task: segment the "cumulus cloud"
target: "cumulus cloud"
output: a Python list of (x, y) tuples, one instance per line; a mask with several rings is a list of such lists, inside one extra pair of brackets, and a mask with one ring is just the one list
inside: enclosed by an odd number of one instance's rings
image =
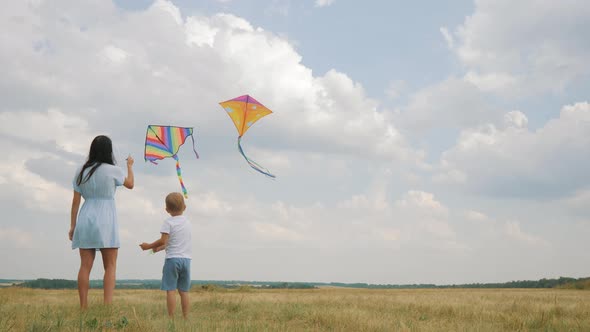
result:
[(526, 128), (528, 123), (528, 119), (525, 114), (519, 111), (510, 111), (504, 115), (504, 122), (506, 127), (521, 128)]
[(531, 234), (526, 233), (522, 230), (519, 222), (513, 221), (509, 221), (504, 224), (504, 230), (507, 235), (513, 239), (529, 245), (547, 245), (546, 241), (539, 237)]
[[(86, 149), (90, 138), (88, 121), (78, 116), (67, 114), (60, 110), (55, 108), (49, 108), (51, 109), (34, 111), (21, 110), (7, 111), (0, 113), (0, 131), (2, 135), (11, 137), (16, 145), (20, 141), (51, 143), (67, 152), (82, 151)], [(72, 140), (72, 136), (79, 139)]]
[(500, 119), (500, 113), (498, 109), (490, 105), (485, 96), (474, 84), (461, 79), (452, 77), (443, 81), (419, 90), (410, 96), (408, 104), (403, 107), (397, 119), (403, 124), (403, 128), (418, 134), (435, 127), (440, 128), (452, 128), (456, 130), (491, 121), (495, 123)]
[[(354, 155), (368, 155), (414, 163), (422, 158), (422, 153), (411, 148), (387, 114), (379, 111), (377, 102), (367, 97), (362, 87), (346, 75), (333, 70), (320, 77), (313, 77), (310, 70), (301, 64), (301, 57), (288, 41), (253, 26), (245, 20), (229, 14), (221, 14), (210, 17), (183, 17), (177, 7), (167, 1), (157, 1), (145, 11), (122, 14), (111, 4), (96, 5), (96, 13), (109, 18), (104, 20), (90, 19), (83, 23), (79, 16), (82, 9), (74, 5), (64, 9), (61, 16), (42, 2), (30, 7), (20, 6), (14, 12), (21, 12), (20, 21), (8, 17), (11, 32), (19, 33), (19, 38), (11, 38), (1, 45), (6, 50), (3, 54), (20, 54), (4, 58), (2, 86), (11, 86), (3, 92), (4, 126), (14, 128), (15, 114), (25, 108), (33, 122), (36, 113), (47, 112), (47, 108), (39, 109), (34, 105), (49, 104), (51, 121), (71, 121), (62, 125), (74, 129), (78, 127), (93, 133), (107, 131), (123, 142), (121, 150), (131, 149), (126, 143), (143, 134), (140, 126), (129, 129), (125, 122), (140, 120), (144, 125), (151, 123), (208, 124), (197, 129), (200, 135), (216, 135), (224, 130), (231, 134), (231, 124), (218, 108), (217, 102), (248, 92), (275, 111), (272, 117), (258, 123), (246, 138), (281, 133), (276, 145), (248, 145), (253, 151), (277, 156), (272, 162), (287, 168), (290, 162), (275, 152), (277, 144), (293, 149), (320, 152), (333, 151)], [(69, 131), (64, 135), (79, 137), (75, 152), (84, 153), (87, 137), (80, 137)], [(35, 34), (24, 33), (23, 22), (39, 24)], [(51, 53), (39, 52), (34, 46), (40, 40), (51, 48)], [(51, 127), (32, 123), (38, 132)], [(65, 16), (70, 17), (67, 23), (59, 20)], [(65, 134), (55, 130), (57, 136)]]
[(582, 219), (586, 222), (586, 220), (590, 214), (590, 186), (585, 187), (578, 190), (571, 195), (562, 199), (559, 203), (563, 205), (568, 213)]
[(267, 223), (255, 223), (251, 226), (253, 226), (256, 232), (263, 236), (267, 236), (279, 240), (288, 241), (293, 240), (297, 240), (301, 238), (301, 235), (289, 229), (275, 224)]
[[(10, 151), (0, 163), (0, 174), (4, 188), (3, 195), (7, 202), (14, 200), (22, 200), (21, 204), (27, 209), (41, 213), (55, 213), (67, 210), (68, 201), (63, 199), (71, 194), (69, 185), (73, 176), (74, 164), (83, 158), (74, 151), (88, 148), (87, 143), (91, 137), (88, 131), (88, 123), (80, 117), (68, 116), (56, 109), (37, 112), (27, 111), (0, 112), (0, 128), (2, 139), (0, 146), (4, 151)], [(18, 214), (16, 210), (12, 210), (9, 203), (7, 209), (13, 213)], [(85, 142), (71, 139), (77, 137)]]
[(446, 216), (448, 213), (447, 208), (443, 206), (440, 202), (436, 201), (433, 194), (421, 191), (411, 190), (404, 195), (404, 198), (396, 202), (397, 205), (404, 208), (412, 207), (427, 214), (431, 214), (441, 216)]
[(33, 238), (31, 234), (20, 229), (12, 227), (8, 228), (0, 228), (0, 240), (3, 244), (3, 247), (7, 248), (9, 247), (14, 248), (18, 250), (34, 248), (35, 244)]
[(441, 27), (439, 30), (443, 36), (449, 48), (452, 49), (454, 48), (454, 38), (451, 32), (450, 33), (447, 27)]
[(590, 130), (590, 105), (586, 101), (565, 106), (561, 110), (559, 118), (550, 120), (542, 127), (534, 131), (528, 129), (526, 116), (520, 112), (513, 111), (506, 114), (504, 128), (489, 124), (463, 130), (455, 146), (442, 154), (438, 176), (447, 180), (452, 179), (452, 174), (461, 174), (455, 178), (471, 190), (488, 195), (508, 197), (512, 196), (523, 197), (559, 197), (584, 188), (590, 183), (590, 177), (586, 171), (590, 165), (590, 159), (587, 152), (590, 148), (590, 140), (587, 134)]
[(478, 211), (471, 210), (464, 212), (464, 216), (469, 220), (477, 222), (483, 222), (489, 220), (489, 217), (487, 216), (483, 213)]
[(476, 85), (482, 90), (499, 93), (508, 96), (519, 96), (548, 91), (561, 91), (577, 80), (590, 75), (590, 66), (586, 60), (590, 55), (590, 48), (587, 43), (586, 31), (590, 30), (590, 7), (582, 1), (572, 0), (558, 2), (529, 0), (516, 2), (505, 0), (483, 0), (475, 2), (475, 12), (466, 18), (463, 24), (454, 29), (451, 34), (446, 27), (440, 28), (448, 45), (467, 69), (466, 80)]
[(335, 0), (315, 0), (315, 7), (325, 7), (329, 6), (333, 4)]

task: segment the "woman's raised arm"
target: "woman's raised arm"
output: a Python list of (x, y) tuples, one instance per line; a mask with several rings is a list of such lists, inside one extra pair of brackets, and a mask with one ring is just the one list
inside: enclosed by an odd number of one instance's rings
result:
[(132, 167), (134, 162), (134, 159), (130, 156), (128, 156), (127, 161), (127, 176), (123, 184), (126, 188), (131, 189), (133, 189), (134, 185), (134, 175)]

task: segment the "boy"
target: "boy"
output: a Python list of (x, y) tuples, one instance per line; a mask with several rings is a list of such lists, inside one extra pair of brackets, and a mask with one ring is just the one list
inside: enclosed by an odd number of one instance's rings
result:
[(166, 211), (172, 216), (165, 220), (160, 230), (161, 238), (149, 244), (144, 242), (140, 245), (141, 249), (146, 250), (151, 249), (155, 252), (166, 250), (161, 289), (167, 291), (167, 305), (168, 315), (173, 318), (176, 305), (174, 290), (178, 289), (181, 301), (183, 316), (186, 320), (189, 310), (189, 298), (188, 294), (191, 284), (190, 272), (191, 252), (191, 226), (190, 222), (183, 214), (186, 207), (182, 194), (178, 193), (169, 193), (165, 199), (166, 205)]

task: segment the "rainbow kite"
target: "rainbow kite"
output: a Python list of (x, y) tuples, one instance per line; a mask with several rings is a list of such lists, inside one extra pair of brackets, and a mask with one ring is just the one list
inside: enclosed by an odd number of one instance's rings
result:
[(172, 126), (163, 126), (149, 125), (147, 129), (145, 145), (145, 153), (144, 155), (145, 161), (149, 161), (156, 165), (156, 160), (161, 160), (165, 158), (171, 157), (176, 160), (176, 169), (178, 178), (185, 198), (188, 198), (187, 191), (183, 182), (181, 174), (181, 170), (177, 154), (180, 147), (185, 141), (188, 136), (190, 136), (193, 142), (193, 150), (197, 158), (199, 158), (194, 146), (193, 128), (189, 128)]
[(275, 175), (271, 174), (268, 170), (255, 162), (246, 156), (241, 146), (241, 138), (252, 125), (261, 118), (273, 112), (249, 95), (244, 95), (224, 102), (219, 103), (226, 111), (234, 123), (239, 135), (238, 138), (238, 149), (241, 154), (253, 169), (271, 178), (275, 178)]

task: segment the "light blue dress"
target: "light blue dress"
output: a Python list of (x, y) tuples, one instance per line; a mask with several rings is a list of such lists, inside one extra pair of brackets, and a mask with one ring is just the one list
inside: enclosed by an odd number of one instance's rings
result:
[[(73, 180), (73, 189), (81, 194), (84, 199), (84, 202), (79, 212), (72, 240), (72, 249), (80, 248), (85, 249), (114, 248), (119, 248), (120, 244), (116, 208), (114, 198), (117, 186), (121, 186), (125, 179), (125, 175), (120, 167), (107, 164), (101, 164), (87, 182), (77, 185), (77, 178), (81, 168), (78, 169)], [(91, 167), (84, 170), (84, 177), (90, 171)]]

